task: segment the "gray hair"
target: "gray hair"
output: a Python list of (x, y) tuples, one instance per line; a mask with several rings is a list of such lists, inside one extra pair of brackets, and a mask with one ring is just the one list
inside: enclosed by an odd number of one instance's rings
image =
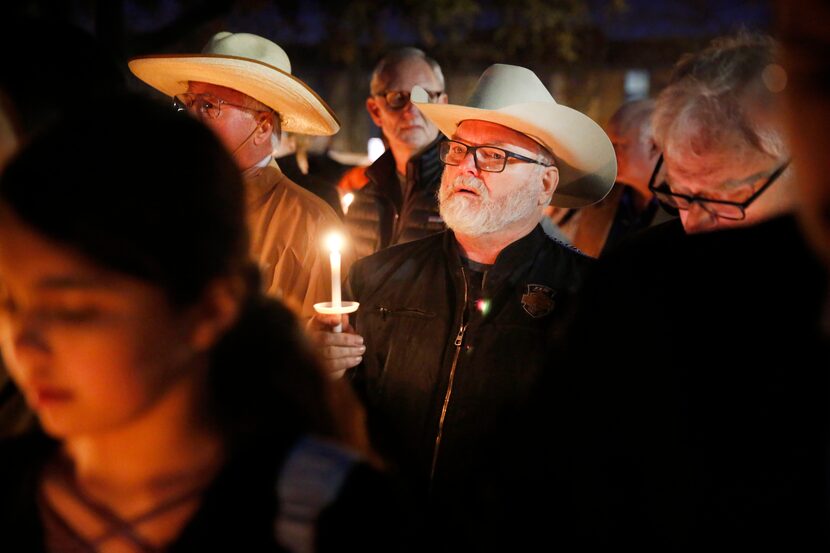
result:
[(371, 75), (370, 90), (372, 94), (380, 92), (381, 82), (386, 73), (394, 69), (403, 62), (412, 59), (420, 59), (429, 65), (436, 78), (439, 82), (441, 90), (445, 89), (445, 80), (440, 66), (435, 59), (431, 58), (423, 51), (414, 47), (405, 47), (390, 51), (377, 63)]
[(774, 88), (764, 81), (764, 72), (775, 63), (777, 47), (770, 36), (742, 32), (734, 36), (717, 39), (701, 52), (684, 56), (676, 65), (669, 85), (662, 91), (657, 100), (652, 121), (655, 141), (664, 152), (670, 149), (680, 150), (685, 155), (700, 155), (715, 149), (721, 149), (733, 155), (737, 161), (759, 153), (779, 159), (787, 154), (782, 128), (775, 122), (774, 114), (778, 100)]
[[(545, 146), (537, 142), (537, 152), (538, 160), (545, 164), (553, 166), (557, 166), (557, 161), (553, 153)], [(540, 168), (544, 169), (544, 166), (540, 165)]]
[(272, 148), (272, 155), (277, 152), (280, 148), (281, 142), (281, 119), (279, 113), (273, 111), (271, 115), (273, 119), (272, 133), (270, 139), (271, 144)]

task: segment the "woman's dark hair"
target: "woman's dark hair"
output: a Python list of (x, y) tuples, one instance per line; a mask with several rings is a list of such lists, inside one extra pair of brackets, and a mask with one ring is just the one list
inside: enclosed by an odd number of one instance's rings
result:
[(99, 105), (85, 105), (53, 127), (36, 137), (8, 166), (0, 181), (0, 203), (43, 235), (78, 252), (98, 264), (163, 288), (174, 307), (186, 307), (197, 302), (214, 279), (225, 276), (245, 276), (249, 286), (239, 320), (214, 349), (208, 387), (209, 411), (223, 433), (237, 442), (269, 435), (290, 437), (301, 432), (334, 433), (334, 418), (328, 406), (327, 382), (292, 313), (260, 292), (258, 274), (249, 261), (243, 187), (240, 172), (228, 153), (208, 129), (193, 119), (134, 96), (116, 96)]
[(0, 182), (0, 200), (41, 234), (67, 245), (101, 265), (161, 286), (175, 305), (188, 305), (200, 297), (206, 285), (218, 276), (229, 274), (247, 259), (247, 235), (244, 216), (243, 187), (238, 169), (218, 141), (198, 122), (135, 96), (116, 96), (99, 105), (86, 105), (38, 137), (9, 164)]
[(16, 116), (20, 138), (25, 141), (55, 122), (62, 114), (86, 110), (108, 95), (127, 91), (123, 68), (125, 64), (115, 58), (113, 52), (87, 31), (57, 18), (16, 16), (4, 13), (0, 28), (0, 51), (5, 52), (0, 58), (0, 89), (4, 90)]

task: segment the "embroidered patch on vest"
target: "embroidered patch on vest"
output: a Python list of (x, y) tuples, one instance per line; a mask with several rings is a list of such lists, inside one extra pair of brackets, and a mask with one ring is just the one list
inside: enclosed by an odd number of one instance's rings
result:
[(531, 284), (526, 285), (526, 292), (522, 295), (521, 302), (523, 308), (532, 318), (540, 318), (552, 312), (555, 306), (554, 298), (557, 292), (545, 285)]

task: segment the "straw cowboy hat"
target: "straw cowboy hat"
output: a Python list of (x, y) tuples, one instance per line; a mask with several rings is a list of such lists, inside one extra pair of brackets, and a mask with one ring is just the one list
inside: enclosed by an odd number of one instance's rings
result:
[(283, 49), (269, 40), (253, 34), (221, 32), (213, 36), (200, 54), (190, 54), (139, 56), (130, 60), (129, 67), (134, 75), (154, 88), (170, 96), (186, 92), (190, 81), (205, 82), (237, 90), (261, 102), (280, 113), (282, 130), (311, 135), (333, 135), (339, 130), (340, 125), (333, 111), (315, 92), (302, 81), (292, 75), (290, 61)]
[(460, 123), (466, 120), (480, 120), (499, 124), (524, 134), (541, 144), (553, 153), (559, 170), (560, 180), (551, 201), (554, 206), (573, 208), (583, 207), (599, 201), (606, 196), (614, 184), (617, 168), (615, 153), (609, 138), (598, 124), (582, 113), (557, 103), (537, 76), (528, 69), (514, 65), (494, 64), (483, 73), (466, 105), (431, 104), (425, 91), (419, 87), (412, 88), (411, 99), (421, 112), (437, 126), (443, 134), (451, 137)]

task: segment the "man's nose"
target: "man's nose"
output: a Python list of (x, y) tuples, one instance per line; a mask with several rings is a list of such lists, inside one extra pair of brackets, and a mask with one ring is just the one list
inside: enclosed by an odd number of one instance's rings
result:
[(703, 232), (711, 229), (717, 226), (718, 222), (718, 216), (712, 211), (711, 211), (702, 204), (698, 202), (693, 202), (686, 211), (685, 218), (681, 218), (686, 233), (690, 234), (698, 232)]
[(421, 118), (422, 116), (416, 105), (411, 102), (411, 99), (408, 99), (406, 104), (401, 108), (402, 115), (410, 119)]
[(459, 169), (465, 172), (470, 173), (476, 175), (480, 172), (475, 158), (475, 154), (473, 150), (468, 150), (466, 154), (459, 164)]

